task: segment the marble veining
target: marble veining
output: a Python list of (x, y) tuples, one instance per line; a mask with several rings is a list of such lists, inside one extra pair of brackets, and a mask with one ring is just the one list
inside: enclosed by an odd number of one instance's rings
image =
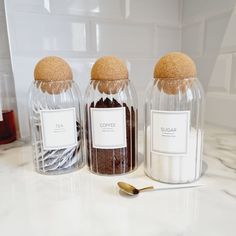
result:
[(236, 195), (232, 193), (227, 190), (222, 190), (223, 192), (234, 198), (235, 198), (236, 201)]
[[(236, 203), (236, 132), (207, 124), (205, 132), (204, 151), (204, 173), (198, 182), (204, 185), (203, 187), (189, 189), (169, 190), (142, 193), (137, 197), (130, 198), (120, 194), (116, 185), (117, 181), (126, 181), (138, 187), (152, 185), (157, 188), (167, 185), (153, 181), (144, 175), (142, 163), (136, 172), (126, 175), (111, 177), (104, 177), (91, 174), (86, 167), (73, 173), (57, 176), (40, 175), (34, 171), (32, 161), (32, 151), (30, 145), (18, 142), (13, 145), (0, 146), (0, 234), (5, 236), (12, 235), (56, 236), (93, 235), (111, 235), (118, 236), (122, 235), (185, 236), (210, 236), (235, 235)], [(139, 138), (139, 146), (142, 147), (142, 138)], [(142, 153), (142, 149), (138, 150)]]

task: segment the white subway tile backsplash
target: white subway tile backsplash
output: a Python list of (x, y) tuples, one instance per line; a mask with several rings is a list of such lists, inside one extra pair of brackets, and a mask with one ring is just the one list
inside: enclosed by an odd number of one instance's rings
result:
[(150, 81), (152, 80), (153, 76), (154, 67), (157, 60), (153, 59), (128, 59), (129, 65), (130, 65), (129, 72), (129, 77), (132, 82), (137, 90), (145, 90), (145, 89)]
[(140, 24), (109, 22), (97, 22), (95, 26), (96, 28), (96, 49), (98, 53), (107, 54), (119, 54), (131, 56), (143, 56), (145, 57), (153, 55), (153, 43), (154, 45), (153, 37), (154, 33), (153, 32), (153, 27), (149, 25), (145, 24)]
[(206, 21), (205, 36), (205, 52), (208, 53), (215, 52), (219, 52), (220, 49), (222, 45), (224, 35), (231, 15), (231, 12), (226, 12), (226, 13), (218, 15), (215, 16), (210, 18)]
[(196, 20), (203, 19), (210, 16), (215, 15), (230, 9), (233, 9), (235, 5), (235, 0), (229, 0), (225, 1), (219, 0), (183, 0), (183, 11), (182, 9), (183, 15), (183, 23), (185, 24)]
[(232, 54), (232, 74), (230, 84), (230, 92), (235, 95), (236, 95), (236, 53)]
[(228, 24), (226, 28), (226, 31), (224, 35), (222, 46), (222, 50), (226, 52), (232, 52), (232, 51), (236, 52), (236, 12), (233, 14), (232, 14)]
[(54, 17), (47, 15), (41, 16), (43, 15), (35, 14), (18, 13), (16, 14), (11, 14), (10, 17), (11, 25), (14, 25), (14, 29), (12, 29), (12, 44), (14, 53), (35, 53), (35, 55), (40, 54), (43, 52), (62, 52), (64, 51), (69, 53), (72, 52), (85, 52), (89, 49), (86, 41), (87, 37), (87, 22), (83, 20), (79, 19), (75, 17), (59, 16), (54, 16)]
[(232, 55), (230, 54), (224, 54), (218, 56), (212, 73), (211, 76), (208, 88), (209, 91), (214, 92), (229, 92), (230, 88), (231, 71), (232, 59)]
[(177, 28), (159, 27), (157, 27), (155, 31), (155, 56), (158, 57), (162, 56), (167, 53), (171, 51), (180, 51), (181, 49), (181, 29)]
[(5, 16), (1, 15), (0, 16), (0, 57), (7, 58), (5, 57), (9, 57), (9, 49), (8, 38), (6, 32), (7, 32), (6, 25)]
[(11, 71), (11, 63), (10, 58), (0, 58), (0, 74), (3, 73), (9, 74), (13, 73)]
[(197, 76), (200, 80), (202, 85), (203, 85), (204, 90), (207, 91), (208, 86), (210, 78), (211, 78), (212, 71), (215, 65), (216, 60), (217, 56), (217, 53), (211, 53), (207, 54), (203, 54), (202, 56), (198, 57), (193, 57), (193, 59), (196, 65), (197, 69)]
[(236, 115), (235, 104), (236, 101), (235, 96), (210, 93), (206, 95), (206, 107), (205, 112), (206, 122), (216, 124), (222, 126), (231, 128), (233, 131), (235, 128), (235, 119)]
[[(190, 52), (194, 57), (197, 66), (198, 76), (207, 92), (206, 97), (206, 109), (205, 120), (208, 122), (236, 128), (235, 117), (235, 112), (231, 109), (236, 106), (236, 101), (235, 97), (236, 93), (236, 61), (234, 55), (232, 60), (232, 53), (236, 51), (236, 33), (235, 29), (236, 21), (234, 14), (231, 18), (232, 11), (235, 15), (235, 0), (229, 0), (225, 1), (217, 0), (183, 0), (183, 37), (182, 39), (183, 51)], [(189, 33), (186, 33), (186, 28), (197, 22), (201, 22), (205, 22), (204, 37), (203, 54), (198, 53), (200, 47), (199, 42), (199, 34), (197, 29), (189, 29)]]
[(147, 1), (139, 0), (128, 0), (129, 6), (128, 4), (127, 15), (128, 19), (144, 22), (155, 22), (159, 24), (168, 25), (172, 25), (179, 26), (181, 23), (180, 19), (181, 19), (180, 13), (179, 8), (180, 1), (178, 0), (145, 0)]
[(138, 100), (138, 107), (139, 109), (138, 114), (139, 120), (139, 124), (141, 128), (144, 121), (144, 111), (145, 95), (146, 89), (149, 84), (153, 79), (153, 73), (155, 64), (157, 60), (158, 59), (128, 59), (129, 69), (129, 77), (137, 92)]
[(25, 137), (24, 138), (29, 136), (28, 115), (28, 100), (27, 93), (28, 95), (28, 90), (34, 78), (33, 77), (34, 68), (36, 64), (39, 60), (41, 58), (35, 57), (19, 57), (15, 56), (13, 61), (12, 61), (14, 77), (15, 77), (15, 83), (17, 102), (18, 115), (19, 121), (19, 125), (21, 137)]
[(143, 129), (144, 119), (145, 114), (144, 110), (145, 98), (145, 90), (143, 89), (142, 91), (140, 90), (137, 91), (138, 105), (138, 119), (139, 129)]
[(82, 96), (84, 96), (86, 89), (90, 81), (91, 77), (91, 69), (96, 59), (85, 59), (71, 58), (67, 58), (67, 60), (72, 68), (74, 80), (76, 81), (79, 86), (81, 93)]
[(4, 1), (2, 0), (0, 2), (0, 15), (3, 15), (4, 13)]
[(46, 13), (51, 14), (73, 15), (94, 16), (109, 18), (122, 18), (124, 14), (124, 8), (123, 8), (125, 0), (67, 0), (21, 0), (22, 1), (15, 0), (8, 0), (10, 1), (9, 5), (17, 11), (34, 12), (40, 13), (42, 14)]
[(123, 4), (124, 0), (72, 0), (51, 0), (50, 2), (52, 6), (56, 13), (76, 14), (80, 15), (91, 16), (96, 16), (108, 18), (119, 18), (123, 17), (124, 13)]
[(198, 22), (190, 25), (188, 25), (182, 28), (182, 49), (183, 51), (191, 56), (199, 56), (202, 54), (204, 37), (204, 23), (202, 22)]

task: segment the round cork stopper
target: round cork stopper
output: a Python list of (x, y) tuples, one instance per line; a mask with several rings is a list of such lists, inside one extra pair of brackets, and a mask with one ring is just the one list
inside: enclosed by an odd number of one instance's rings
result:
[(91, 79), (94, 80), (94, 84), (98, 89), (101, 93), (111, 94), (115, 94), (116, 93), (124, 87), (128, 79), (128, 70), (124, 62), (118, 58), (113, 56), (105, 56), (98, 59), (93, 66), (91, 72)]
[(158, 87), (161, 91), (161, 89), (168, 94), (175, 94), (179, 92), (180, 90), (183, 94), (189, 86), (190, 87), (191, 87), (193, 80), (196, 76), (196, 68), (195, 64), (191, 58), (187, 55), (183, 53), (179, 52), (172, 52), (167, 54), (160, 59), (155, 66), (154, 73), (154, 78), (159, 80), (158, 85)]
[(195, 64), (191, 58), (187, 55), (183, 53), (179, 52), (172, 52), (167, 54), (160, 59), (155, 66), (154, 73), (154, 78), (165, 78), (182, 79), (187, 78), (196, 77), (196, 68)]
[(59, 57), (54, 56), (50, 56), (42, 59), (36, 64), (34, 72), (34, 76), (35, 80), (54, 81), (72, 80), (72, 73), (71, 69), (69, 65), (66, 61)]
[(47, 92), (51, 94), (55, 93), (59, 93), (68, 88), (68, 82), (72, 80), (73, 76), (72, 71), (69, 65), (66, 61), (59, 57), (54, 56), (50, 56), (42, 59), (36, 64), (34, 72), (34, 77), (36, 81), (40, 81), (41, 84), (40, 87), (43, 92)]

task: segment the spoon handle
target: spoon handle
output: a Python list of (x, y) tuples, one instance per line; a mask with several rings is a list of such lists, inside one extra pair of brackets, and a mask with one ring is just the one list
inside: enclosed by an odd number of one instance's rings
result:
[(193, 184), (191, 185), (185, 185), (181, 186), (167, 187), (156, 188), (155, 190), (158, 190), (156, 191), (161, 190), (169, 190), (174, 189), (172, 190), (178, 189), (191, 188), (200, 187), (204, 185), (202, 184)]
[(139, 191), (144, 191), (154, 189), (154, 187), (153, 186), (149, 186), (144, 188), (139, 189)]

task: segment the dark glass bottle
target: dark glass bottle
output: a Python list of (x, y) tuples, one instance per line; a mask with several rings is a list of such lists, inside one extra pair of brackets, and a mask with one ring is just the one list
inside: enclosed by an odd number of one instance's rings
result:
[(10, 79), (8, 75), (4, 74), (0, 77), (0, 144), (6, 144), (15, 141), (17, 137), (16, 136), (16, 130), (14, 112), (12, 108), (12, 106), (10, 96), (10, 88), (9, 83), (10, 85)]

